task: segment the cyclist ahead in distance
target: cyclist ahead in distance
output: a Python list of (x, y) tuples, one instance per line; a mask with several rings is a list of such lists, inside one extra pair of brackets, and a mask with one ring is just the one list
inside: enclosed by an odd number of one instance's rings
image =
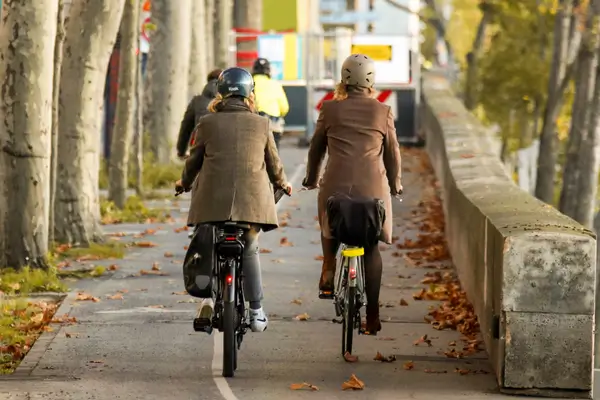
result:
[(177, 189), (182, 188), (188, 192), (194, 184), (187, 225), (195, 225), (228, 221), (248, 223), (254, 227), (246, 234), (243, 260), (244, 282), (244, 291), (250, 306), (250, 323), (252, 331), (260, 332), (267, 328), (267, 317), (261, 305), (263, 296), (258, 241), (259, 232), (272, 230), (279, 227), (271, 183), (277, 188), (283, 188), (291, 194), (291, 186), (287, 181), (270, 129), (268, 120), (256, 114), (254, 108), (253, 79), (250, 73), (240, 68), (229, 68), (220, 75), (217, 84), (218, 94), (208, 107), (211, 113), (200, 119), (195, 131), (196, 142), (189, 152), (181, 179), (176, 184)]
[(277, 148), (279, 149), (279, 144), (283, 131), (283, 119), (289, 111), (289, 105), (287, 97), (282, 86), (278, 81), (271, 79), (271, 67), (269, 61), (264, 58), (259, 58), (255, 60), (252, 69), (252, 73), (255, 83), (255, 90), (257, 110), (259, 114), (268, 117), (271, 121), (272, 130)]
[[(320, 297), (332, 296), (336, 264), (336, 254), (340, 243), (331, 236), (326, 210), (328, 198), (337, 193), (383, 200), (385, 204), (385, 221), (380, 240), (389, 244), (392, 236), (392, 218), (391, 195), (401, 194), (401, 158), (391, 108), (372, 98), (375, 75), (374, 63), (369, 57), (354, 53), (343, 62), (341, 73), (342, 78), (335, 90), (334, 100), (324, 102), (319, 115), (309, 150), (306, 175), (302, 185), (309, 188), (320, 187), (318, 198), (318, 213), (324, 259), (319, 283)], [(367, 304), (366, 332), (376, 334), (381, 328), (379, 317), (379, 295), (382, 272), (382, 260), (379, 249), (376, 245), (365, 249), (365, 272)], [(322, 180), (318, 182), (321, 165), (327, 152), (328, 160)]]
[(207, 75), (207, 82), (203, 89), (201, 94), (194, 96), (188, 105), (181, 123), (177, 144), (177, 154), (182, 160), (185, 156), (189, 145), (193, 145), (193, 140), (192, 133), (200, 118), (209, 113), (208, 106), (212, 100), (217, 96), (217, 80), (222, 70), (220, 69), (215, 69)]

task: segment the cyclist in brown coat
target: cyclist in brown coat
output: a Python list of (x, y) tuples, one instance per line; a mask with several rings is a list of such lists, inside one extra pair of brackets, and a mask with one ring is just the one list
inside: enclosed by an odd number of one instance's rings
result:
[[(324, 259), (319, 284), (319, 297), (326, 298), (332, 294), (336, 264), (335, 258), (339, 245), (338, 241), (332, 237), (328, 224), (326, 209), (328, 198), (336, 193), (380, 199), (385, 202), (385, 220), (380, 240), (391, 244), (392, 228), (392, 218), (391, 196), (402, 192), (401, 177), (401, 157), (394, 124), (394, 118), (390, 107), (381, 103), (372, 97), (375, 80), (375, 66), (371, 59), (364, 55), (352, 54), (342, 65), (342, 80), (336, 87), (334, 100), (326, 102), (322, 106), (310, 147), (306, 175), (302, 185), (308, 188), (320, 187), (318, 198), (318, 210)], [(365, 249), (365, 264), (367, 307), (367, 317), (365, 333), (376, 334), (381, 328), (379, 317), (379, 295), (382, 272), (382, 259), (377, 245)], [(319, 180), (320, 167), (327, 152), (328, 158), (323, 177)]]

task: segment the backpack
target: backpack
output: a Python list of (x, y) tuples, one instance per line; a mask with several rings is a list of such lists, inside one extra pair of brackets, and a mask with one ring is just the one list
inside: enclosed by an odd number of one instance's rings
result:
[(367, 248), (376, 245), (382, 232), (385, 219), (385, 206), (383, 200), (356, 196), (351, 197), (348, 195), (337, 193), (327, 199), (327, 216), (332, 236), (341, 242), (347, 245)]
[(214, 268), (216, 264), (215, 250), (216, 236), (216, 226), (209, 224), (200, 224), (196, 228), (185, 257), (183, 265), (183, 271), (184, 285), (186, 290), (191, 296), (201, 298), (212, 298)]

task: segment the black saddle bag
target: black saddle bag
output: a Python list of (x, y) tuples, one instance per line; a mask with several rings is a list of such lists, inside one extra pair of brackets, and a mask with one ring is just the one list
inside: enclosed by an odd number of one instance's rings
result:
[(382, 200), (370, 198), (354, 196), (350, 196), (343, 194), (337, 193), (327, 199), (327, 213), (330, 230), (332, 235), (341, 242), (347, 245), (361, 247), (371, 247), (377, 244), (382, 231), (385, 220), (385, 205)]
[(203, 224), (196, 227), (195, 231), (185, 257), (183, 265), (183, 269), (184, 285), (187, 292), (192, 296), (200, 298), (212, 298), (213, 275), (216, 262), (215, 248), (216, 238), (216, 226), (208, 224)]

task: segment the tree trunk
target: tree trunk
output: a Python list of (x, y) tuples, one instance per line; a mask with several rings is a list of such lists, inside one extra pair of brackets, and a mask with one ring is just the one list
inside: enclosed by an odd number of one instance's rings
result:
[(590, 115), (596, 78), (596, 69), (598, 62), (597, 54), (598, 42), (597, 21), (600, 9), (600, 0), (595, 0), (591, 3), (586, 20), (586, 25), (579, 55), (575, 97), (572, 108), (571, 126), (567, 148), (566, 160), (563, 175), (563, 186), (561, 191), (559, 208), (561, 212), (575, 219), (579, 205), (579, 198), (580, 192), (579, 188), (580, 170), (579, 160), (582, 144), (588, 133)]
[(211, 70), (215, 68), (215, 54), (216, 52), (214, 38), (214, 29), (216, 17), (215, 10), (215, 0), (205, 0), (205, 18), (206, 16), (205, 25), (206, 51), (205, 54), (207, 66), (207, 70)]
[(136, 71), (136, 122), (133, 147), (134, 145), (135, 165), (135, 191), (137, 195), (141, 197), (143, 194), (143, 145), (144, 101), (144, 89), (142, 71), (142, 54), (140, 53), (137, 58)]
[(133, 137), (136, 118), (136, 88), (137, 52), (139, 36), (139, 22), (140, 0), (128, 0), (125, 4), (120, 30), (121, 34), (118, 89), (118, 95), (115, 116), (115, 123), (111, 143), (111, 154), (109, 162), (109, 185), (108, 192), (109, 200), (113, 201), (117, 207), (122, 209), (125, 205), (128, 185), (128, 171), (130, 147)]
[(208, 72), (208, 67), (207, 60), (205, 56), (208, 52), (205, 35), (206, 31), (206, 15), (205, 2), (203, 0), (199, 1), (194, 1), (192, 7), (192, 24), (191, 29), (192, 33), (191, 44), (191, 50), (189, 66), (188, 89), (188, 96), (191, 97), (197, 94), (200, 94), (204, 86)]
[(86, 246), (92, 242), (103, 240), (100, 224), (98, 193), (99, 150), (103, 97), (106, 76), (109, 59), (114, 46), (124, 6), (125, 0), (73, 0), (66, 24), (66, 34), (61, 75), (68, 78), (61, 81), (59, 116), (58, 165), (58, 175), (56, 203), (55, 207), (56, 223), (55, 235), (58, 242)]
[(465, 92), (464, 101), (465, 107), (469, 110), (473, 110), (477, 106), (476, 89), (478, 74), (478, 63), (481, 53), (487, 27), (491, 19), (491, 8), (483, 4), (483, 13), (476, 32), (471, 51), (467, 55), (466, 59), (467, 63), (467, 67), (465, 85)]
[(54, 50), (56, 35), (58, 2), (33, 2), (29, 0), (4, 0), (2, 7), (2, 22), (0, 26), (0, 48), (2, 95), (0, 102), (0, 142), (3, 146), (0, 150), (0, 255), (0, 268), (5, 267), (19, 268), (27, 265), (37, 268), (47, 267), (50, 178), (50, 165)]
[[(234, 27), (239, 28), (254, 29), (252, 30), (262, 31), (262, 13), (263, 7), (262, 0), (234, 0)], [(251, 41), (241, 41), (238, 46), (238, 51), (257, 51), (258, 47), (258, 40), (253, 40)]]
[(64, 21), (65, 13), (64, 0), (58, 0), (57, 25), (57, 31), (55, 40), (54, 57), (53, 82), (52, 117), (51, 140), (50, 184), (49, 207), (48, 242), (52, 245), (54, 241), (55, 220), (54, 213), (55, 201), (56, 193), (58, 149), (59, 111), (60, 76), (63, 54), (63, 46), (65, 34), (64, 29)]
[(537, 198), (549, 204), (554, 203), (555, 173), (558, 151), (557, 146), (556, 121), (562, 105), (563, 94), (560, 90), (561, 81), (566, 72), (567, 56), (569, 45), (569, 34), (572, 10), (572, 0), (560, 0), (558, 12), (555, 18), (554, 33), (554, 44), (552, 61), (548, 87), (548, 98), (546, 104), (540, 137), (540, 150), (539, 154), (535, 194)]
[(180, 123), (188, 102), (188, 67), (190, 58), (191, 28), (191, 0), (154, 0), (152, 4), (152, 18), (158, 29), (153, 33), (148, 62), (148, 78), (151, 82), (149, 89), (148, 129), (151, 137), (151, 148), (157, 162), (161, 164), (167, 164), (175, 157), (175, 152), (171, 151), (176, 141)]
[(216, 66), (220, 68), (228, 68), (230, 56), (229, 51), (230, 37), (233, 20), (233, 0), (216, 0), (215, 3), (217, 8), (216, 11), (217, 17), (215, 23), (216, 30), (215, 31), (215, 39), (214, 37), (216, 52)]

